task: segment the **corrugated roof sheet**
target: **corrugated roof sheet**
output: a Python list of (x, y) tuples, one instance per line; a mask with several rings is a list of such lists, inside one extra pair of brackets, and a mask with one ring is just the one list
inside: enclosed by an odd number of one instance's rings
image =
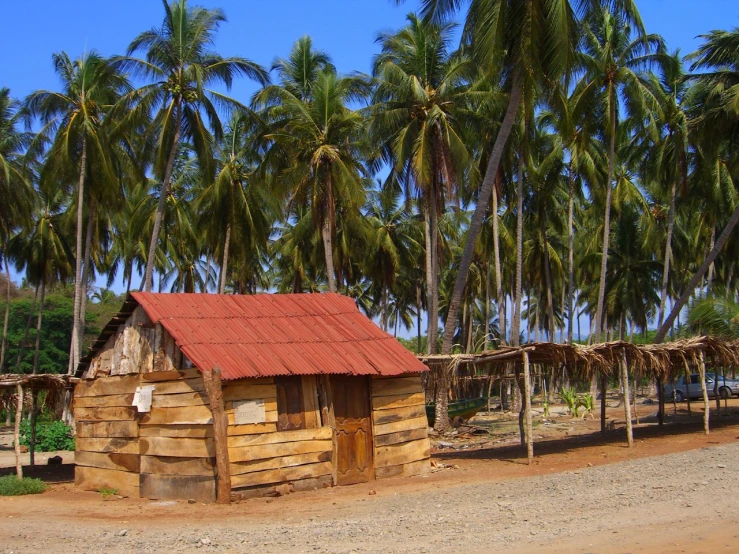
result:
[[(427, 367), (390, 335), (386, 333), (360, 312), (352, 299), (338, 294), (278, 294), (240, 295), (142, 293), (137, 291), (130, 296), (142, 306), (153, 322), (162, 324), (172, 336), (185, 355), (202, 371), (220, 367), (224, 379), (229, 380), (252, 377), (286, 375), (336, 374), (389, 376), (426, 371)], [(128, 301), (125, 306), (127, 313), (133, 312)]]

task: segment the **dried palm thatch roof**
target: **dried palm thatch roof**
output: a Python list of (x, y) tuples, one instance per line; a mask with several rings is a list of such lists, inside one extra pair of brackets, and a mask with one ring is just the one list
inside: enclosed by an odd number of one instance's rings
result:
[(702, 356), (707, 364), (724, 367), (739, 366), (739, 341), (724, 341), (710, 336), (700, 336), (666, 343), (641, 345), (620, 341), (587, 345), (572, 345), (544, 342), (528, 343), (520, 347), (504, 346), (499, 349), (472, 354), (420, 355), (419, 359), (433, 368), (455, 370), (461, 365), (481, 366), (490, 375), (507, 373), (522, 361), (523, 352), (527, 353), (531, 365), (558, 367), (566, 366), (570, 374), (588, 378), (595, 374), (611, 375), (616, 373), (624, 356), (631, 372), (641, 377), (649, 375), (664, 378), (683, 372), (686, 365), (697, 365)]
[(32, 390), (46, 390), (59, 391), (69, 387), (79, 380), (68, 375), (50, 374), (2, 374), (0, 377), (0, 389), (16, 388), (19, 384), (23, 387)]

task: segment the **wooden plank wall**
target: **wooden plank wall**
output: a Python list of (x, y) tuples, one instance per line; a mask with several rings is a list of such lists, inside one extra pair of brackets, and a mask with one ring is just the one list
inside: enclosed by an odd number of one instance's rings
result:
[(413, 376), (372, 379), (371, 394), (375, 474), (376, 478), (417, 475), (429, 471), (430, 445), (427, 432), (428, 423), (425, 412), (425, 397), (420, 375)]
[(213, 440), (212, 418), (202, 378), (197, 368), (177, 371), (161, 371), (141, 374), (141, 384), (154, 386), (151, 412), (140, 415), (140, 489), (141, 497), (153, 499), (191, 499), (206, 502), (215, 501), (215, 454)]
[(130, 405), (139, 381), (139, 375), (131, 375), (81, 381), (75, 388), (74, 413), (76, 423), (75, 484), (85, 490), (98, 490), (105, 487), (117, 489), (119, 494), (139, 498), (139, 472), (140, 464), (138, 423), (136, 419), (136, 409)]
[(92, 361), (86, 373), (85, 378), (93, 378), (111, 375), (123, 375), (156, 371), (175, 371), (179, 368), (193, 367), (183, 354), (168, 331), (159, 323), (154, 324), (147, 315), (142, 307), (138, 305), (131, 315), (108, 340), (105, 345)]
[[(276, 387), (272, 378), (240, 380), (224, 383), (223, 391), (227, 414), (229, 418), (228, 439), (232, 489), (252, 489), (265, 492), (280, 484), (291, 482), (297, 488), (303, 485), (330, 484), (332, 472), (333, 430), (329, 427), (320, 427), (320, 418), (314, 403), (306, 402), (306, 424), (312, 428), (277, 432), (277, 410)], [(266, 422), (246, 425), (237, 425), (234, 420), (234, 403), (242, 400), (264, 400)], [(303, 385), (315, 397), (315, 380)]]

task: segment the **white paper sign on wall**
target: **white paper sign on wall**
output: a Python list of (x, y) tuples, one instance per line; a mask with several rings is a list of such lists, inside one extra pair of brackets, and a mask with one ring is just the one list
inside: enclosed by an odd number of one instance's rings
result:
[(139, 413), (147, 413), (151, 411), (152, 398), (152, 394), (156, 386), (151, 385), (147, 386), (137, 387), (136, 391), (133, 398), (132, 405), (136, 407)]
[(264, 423), (266, 420), (266, 414), (264, 400), (242, 400), (233, 402), (234, 408), (234, 423), (238, 425), (245, 424), (249, 424)]

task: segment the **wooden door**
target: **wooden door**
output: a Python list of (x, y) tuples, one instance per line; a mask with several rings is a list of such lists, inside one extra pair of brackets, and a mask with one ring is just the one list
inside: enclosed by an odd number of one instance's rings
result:
[(337, 485), (345, 485), (366, 482), (374, 478), (373, 453), (373, 445), (369, 396), (369, 384), (366, 377), (346, 376), (331, 376), (331, 388), (336, 424), (336, 436), (337, 446), (335, 463), (337, 468)]

